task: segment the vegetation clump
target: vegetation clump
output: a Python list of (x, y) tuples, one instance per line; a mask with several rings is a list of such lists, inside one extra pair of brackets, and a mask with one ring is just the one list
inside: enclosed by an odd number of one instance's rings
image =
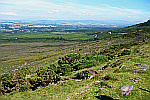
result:
[[(29, 88), (30, 87), (30, 83), (20, 74), (22, 73), (14, 73), (16, 74), (12, 73), (11, 74), (3, 75), (2, 79), (0, 80), (2, 80), (2, 84), (1, 91), (3, 93), (8, 93), (14, 91), (20, 91), (20, 87), (22, 86), (26, 86), (26, 89), (25, 90)], [(21, 90), (22, 92), (22, 89)]]
[(63, 57), (58, 60), (58, 64), (59, 66), (57, 68), (57, 73), (62, 73), (62, 75), (66, 75), (71, 73), (70, 72), (74, 70), (78, 70), (86, 68), (91, 68), (89, 67), (95, 66), (100, 63), (107, 62), (108, 60), (105, 56), (101, 56), (97, 55), (97, 56), (90, 55), (81, 57), (81, 55), (79, 54), (71, 54), (67, 55)]
[(126, 49), (121, 53), (121, 56), (128, 55), (132, 52), (131, 51)]

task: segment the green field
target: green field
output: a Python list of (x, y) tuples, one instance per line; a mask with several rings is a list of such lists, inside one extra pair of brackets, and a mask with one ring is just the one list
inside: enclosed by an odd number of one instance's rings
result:
[(53, 42), (62, 42), (77, 41), (86, 41), (93, 40), (95, 36), (94, 35), (90, 35), (90, 36), (85, 33), (73, 33), (57, 32), (51, 32), (53, 33), (49, 33), (45, 34), (44, 33), (28, 34), (23, 34), (19, 35), (17, 34), (10, 36), (12, 35), (8, 36), (4, 36), (2, 35), (3, 38), (1, 38), (2, 43), (3, 42), (9, 42), (7, 41), (12, 42), (18, 42), (16, 43), (21, 42), (47, 42), (45, 43)]

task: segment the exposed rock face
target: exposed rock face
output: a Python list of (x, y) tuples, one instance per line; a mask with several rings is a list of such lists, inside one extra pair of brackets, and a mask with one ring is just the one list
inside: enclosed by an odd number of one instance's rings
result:
[(125, 85), (120, 88), (120, 89), (125, 92), (120, 93), (123, 95), (128, 95), (130, 92), (134, 87), (133, 86)]
[(93, 77), (93, 76), (97, 74), (97, 72), (92, 70), (88, 71), (87, 70), (80, 72), (77, 76), (76, 78), (79, 79), (89, 79)]

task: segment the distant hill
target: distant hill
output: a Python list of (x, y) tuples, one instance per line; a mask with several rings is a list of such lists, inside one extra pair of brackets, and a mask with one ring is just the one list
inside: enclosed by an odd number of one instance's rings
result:
[(126, 27), (113, 30), (110, 31), (113, 33), (124, 33), (133, 32), (139, 30), (141, 30), (143, 28), (150, 27), (150, 20), (149, 20), (146, 22), (142, 23), (130, 26)]
[[(99, 37), (95, 38), (95, 40), (99, 40), (108, 38), (113, 37), (120, 37), (119, 34), (125, 34), (123, 36), (125, 36), (132, 37), (130, 36), (135, 37), (138, 35), (146, 34), (150, 32), (150, 20), (149, 20), (146, 22), (130, 26), (125, 27), (112, 30), (108, 30), (101, 32), (90, 33), (87, 35), (93, 35), (94, 34), (98, 36)], [(126, 34), (127, 32), (128, 34), (127, 36)], [(112, 34), (110, 34), (111, 31)]]
[(147, 20), (149, 21), (142, 23), (136, 25), (138, 26), (150, 26), (150, 20)]

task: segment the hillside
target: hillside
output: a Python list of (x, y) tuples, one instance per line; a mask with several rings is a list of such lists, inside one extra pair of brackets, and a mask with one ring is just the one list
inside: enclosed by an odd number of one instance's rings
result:
[[(150, 69), (149, 55), (150, 53), (150, 21), (147, 22), (111, 31), (115, 33), (125, 32), (128, 34), (120, 35), (115, 35), (102, 40), (92, 41), (87, 42), (83, 43), (72, 43), (60, 44), (62, 43), (47, 44), (47, 43), (40, 45), (38, 43), (32, 44), (28, 43), (30, 47), (27, 52), (23, 51), (26, 47), (21, 48), (24, 44), (19, 42), (17, 48), (27, 55), (23, 55), (20, 53), (14, 60), (14, 56), (6, 58), (1, 62), (3, 65), (2, 70), (3, 74), (1, 76), (1, 94), (0, 98), (9, 100), (13, 99), (20, 100), (29, 99), (33, 100), (37, 99), (42, 100), (48, 99), (49, 100), (55, 100), (53, 99), (62, 100), (87, 99), (94, 100), (126, 100), (124, 99), (133, 100), (146, 100), (150, 99), (150, 79), (149, 81)], [(10, 43), (8, 44), (2, 44), (3, 47), (8, 47), (14, 45)], [(31, 51), (34, 52), (37, 47), (36, 54), (31, 56)], [(57, 50), (50, 52), (50, 51), (51, 47), (53, 47)], [(3, 73), (7, 68), (7, 72)], [(16, 48), (13, 48), (15, 53)], [(30, 52), (29, 56), (27, 53)], [(21, 55), (21, 58), (18, 56)]]
[(150, 20), (149, 20), (146, 22), (142, 23), (130, 26), (118, 29), (114, 30), (111, 31), (114, 33), (123, 33), (132, 32), (145, 28), (150, 27)]

